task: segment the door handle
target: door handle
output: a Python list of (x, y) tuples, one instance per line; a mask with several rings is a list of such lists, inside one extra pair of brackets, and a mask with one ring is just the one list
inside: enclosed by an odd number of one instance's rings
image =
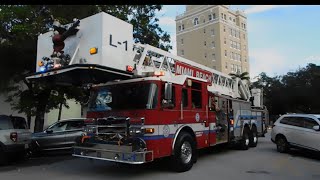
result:
[(208, 121), (206, 120), (203, 121), (203, 122), (205, 125), (205, 127), (208, 127), (209, 125)]

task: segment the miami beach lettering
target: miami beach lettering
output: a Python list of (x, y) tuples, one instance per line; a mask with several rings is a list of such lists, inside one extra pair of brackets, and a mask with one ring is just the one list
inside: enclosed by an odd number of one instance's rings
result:
[(176, 67), (176, 74), (181, 74), (185, 75), (194, 76), (193, 73), (194, 75), (194, 71), (192, 69), (185, 67), (182, 66), (177, 64)]
[(212, 73), (206, 71), (200, 70), (197, 69), (192, 67), (187, 67), (189, 66), (178, 62), (176, 64), (176, 73), (177, 75), (184, 74), (182, 75), (187, 75), (199, 78), (206, 80), (210, 82), (212, 82)]

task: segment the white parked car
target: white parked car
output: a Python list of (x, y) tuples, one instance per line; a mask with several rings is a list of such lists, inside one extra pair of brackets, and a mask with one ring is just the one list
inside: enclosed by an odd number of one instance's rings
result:
[(287, 151), (291, 148), (300, 148), (318, 151), (320, 151), (320, 115), (312, 114), (286, 114), (277, 119), (273, 126), (271, 134), (271, 139), (277, 146), (277, 151), (282, 153)]
[(0, 164), (6, 164), (9, 159), (10, 156), (17, 158), (17, 157), (21, 157), (21, 158), (25, 156), (29, 148), (29, 145), (31, 141), (31, 132), (30, 132), (25, 119), (21, 117), (15, 116), (0, 115)]

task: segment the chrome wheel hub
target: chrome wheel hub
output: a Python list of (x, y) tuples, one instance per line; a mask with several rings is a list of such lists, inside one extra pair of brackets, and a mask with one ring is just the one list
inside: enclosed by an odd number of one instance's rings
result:
[(186, 141), (182, 144), (181, 149), (181, 158), (183, 163), (185, 164), (189, 163), (192, 157), (192, 151), (191, 144), (188, 142)]
[(257, 141), (257, 137), (254, 137), (253, 140), (255, 144)]

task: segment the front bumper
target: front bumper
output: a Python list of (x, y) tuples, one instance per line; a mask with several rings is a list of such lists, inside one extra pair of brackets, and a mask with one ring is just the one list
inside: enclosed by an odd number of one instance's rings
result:
[(122, 146), (106, 144), (96, 144), (96, 145), (92, 147), (74, 146), (74, 151), (72, 155), (76, 157), (86, 158), (93, 159), (103, 160), (122, 163), (133, 164), (141, 164), (153, 161), (153, 151), (132, 151), (132, 147), (130, 146)]

